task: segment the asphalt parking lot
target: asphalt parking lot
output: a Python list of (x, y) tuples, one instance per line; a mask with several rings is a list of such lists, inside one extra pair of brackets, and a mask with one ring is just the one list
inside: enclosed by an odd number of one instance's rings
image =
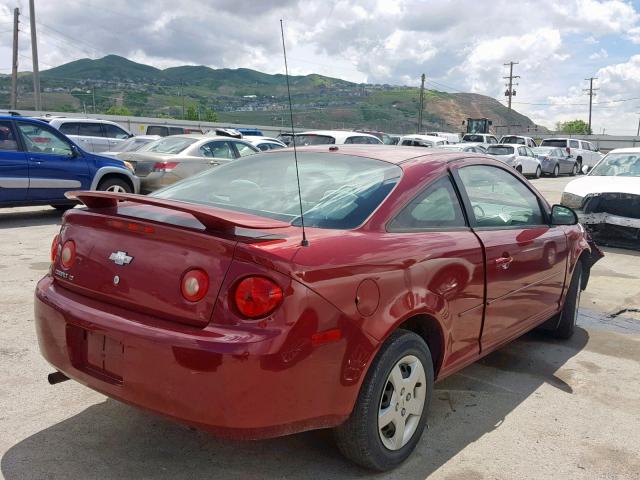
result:
[[(533, 332), (438, 384), (429, 418), (429, 427), (412, 457), (398, 469), (375, 478), (404, 479), (640, 479), (640, 311), (640, 252), (605, 248), (607, 256), (593, 268), (590, 285), (582, 297), (579, 328), (570, 342), (555, 341)], [(333, 446), (329, 432), (311, 432), (273, 440), (254, 442), (226, 442), (114, 401), (71, 381), (49, 387), (45, 376), (52, 371), (39, 354), (33, 326), (32, 297), (35, 284), (48, 270), (50, 241), (59, 228), (60, 215), (51, 208), (23, 208), (0, 211), (0, 472), (5, 479), (132, 478), (286, 479), (350, 479), (374, 476), (346, 462)], [(552, 202), (557, 202), (568, 178), (534, 180), (534, 185)]]

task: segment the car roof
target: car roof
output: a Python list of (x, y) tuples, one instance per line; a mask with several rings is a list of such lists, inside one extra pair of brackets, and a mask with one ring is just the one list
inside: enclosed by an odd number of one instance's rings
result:
[(307, 131), (298, 133), (295, 135), (314, 135), (331, 136), (337, 139), (344, 139), (348, 138), (352, 136), (364, 136), (374, 138), (380, 140), (375, 136), (367, 133), (361, 132), (348, 131), (336, 130), (315, 130), (311, 131)]
[(614, 149), (608, 152), (609, 153), (635, 153), (640, 154), (640, 147), (627, 147), (623, 148), (620, 148)]
[(30, 117), (20, 116), (4, 115), (0, 115), (0, 120), (7, 120), (5, 121), (17, 120), (38, 124), (48, 124), (42, 120)]
[(401, 137), (401, 141), (403, 139), (411, 139), (426, 140), (436, 142), (442, 142), (447, 140), (443, 137), (427, 135), (419, 134), (408, 134), (410, 135), (405, 135)]
[(109, 120), (88, 118), (61, 117), (46, 117), (50, 118), (50, 122), (63, 123), (69, 122), (78, 123), (100, 123), (109, 124), (119, 126), (121, 126), (117, 123)]
[[(407, 146), (363, 144), (348, 144), (344, 145), (321, 145), (298, 147), (297, 152), (310, 152), (327, 153), (335, 155), (343, 155), (363, 157), (383, 161), (394, 164), (403, 164), (415, 159), (420, 159), (420, 163), (426, 162), (431, 163), (437, 162), (444, 163), (461, 158), (472, 156), (478, 156), (482, 155), (465, 152), (449, 152), (435, 148), (419, 148)], [(264, 153), (271, 154), (278, 152), (281, 154), (286, 151), (293, 153), (293, 148), (289, 148)], [(481, 156), (486, 159), (486, 154)]]

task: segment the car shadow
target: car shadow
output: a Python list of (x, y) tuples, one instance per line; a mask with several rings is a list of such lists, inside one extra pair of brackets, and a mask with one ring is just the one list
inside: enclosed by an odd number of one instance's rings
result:
[(31, 210), (21, 210), (14, 211), (6, 210), (0, 210), (0, 229), (19, 228), (26, 227), (61, 224), (62, 213), (52, 208), (47, 207), (39, 208)]
[[(186, 427), (109, 399), (21, 441), (9, 449), (1, 459), (0, 469), (5, 479), (42, 478), (200, 478), (232, 480), (277, 478), (296, 479), (355, 479), (367, 477), (423, 480), (472, 443), (491, 431), (501, 428), (504, 418), (543, 385), (550, 385), (571, 396), (573, 391), (571, 385), (562, 379), (562, 366), (586, 346), (589, 337), (586, 330), (578, 328), (572, 339), (566, 342), (557, 341), (537, 332), (530, 333), (438, 384), (433, 399), (427, 430), (412, 456), (395, 471), (375, 475), (350, 463), (341, 456), (331, 440), (330, 431), (309, 432), (271, 440), (243, 442), (216, 439), (207, 433)], [(467, 478), (480, 478), (479, 472), (468, 472)], [(255, 398), (255, 408), (260, 408), (260, 398)]]

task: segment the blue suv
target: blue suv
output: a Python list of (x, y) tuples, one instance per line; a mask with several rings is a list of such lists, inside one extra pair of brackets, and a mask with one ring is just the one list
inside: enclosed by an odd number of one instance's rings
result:
[(56, 129), (41, 121), (22, 117), (8, 116), (0, 116), (0, 207), (7, 207), (37, 205), (50, 205), (62, 212), (75, 204), (64, 197), (65, 192), (72, 190), (101, 190), (132, 193), (139, 193), (139, 179), (134, 175), (132, 166), (120, 160), (100, 156), (84, 151)]

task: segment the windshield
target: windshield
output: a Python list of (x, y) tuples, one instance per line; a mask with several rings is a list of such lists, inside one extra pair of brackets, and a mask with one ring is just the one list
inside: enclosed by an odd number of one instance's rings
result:
[(515, 136), (506, 136), (502, 138), (500, 143), (517, 144), (525, 145), (526, 143), (524, 138)]
[(565, 140), (550, 139), (546, 139), (542, 141), (541, 146), (558, 147), (559, 147), (563, 148), (567, 146), (567, 141)]
[(115, 152), (132, 152), (138, 150), (145, 145), (152, 141), (148, 139), (141, 139), (136, 137), (132, 137), (124, 141), (119, 144), (116, 149), (110, 151)]
[(640, 153), (610, 153), (599, 163), (597, 164), (589, 174), (595, 176), (617, 176), (640, 177)]
[(487, 149), (487, 153), (493, 155), (513, 155), (514, 153), (514, 147), (506, 146), (489, 146)]
[(142, 152), (149, 152), (167, 154), (177, 154), (183, 151), (192, 144), (199, 140), (199, 139), (182, 137), (167, 137), (154, 141), (144, 146), (137, 151)]
[(331, 136), (310, 134), (295, 135), (295, 141), (297, 146), (320, 145), (331, 144), (335, 144), (335, 138)]
[[(214, 206), (286, 221), (296, 226), (300, 225), (300, 208), (294, 159), (290, 151), (265, 154), (258, 154), (205, 172), (155, 192), (152, 196)], [(334, 229), (349, 229), (357, 227), (376, 209), (400, 179), (401, 167), (385, 162), (366, 158), (325, 153), (299, 152), (298, 159), (305, 226)]]
[(463, 142), (475, 142), (484, 143), (484, 138), (482, 135), (466, 134), (463, 138)]

